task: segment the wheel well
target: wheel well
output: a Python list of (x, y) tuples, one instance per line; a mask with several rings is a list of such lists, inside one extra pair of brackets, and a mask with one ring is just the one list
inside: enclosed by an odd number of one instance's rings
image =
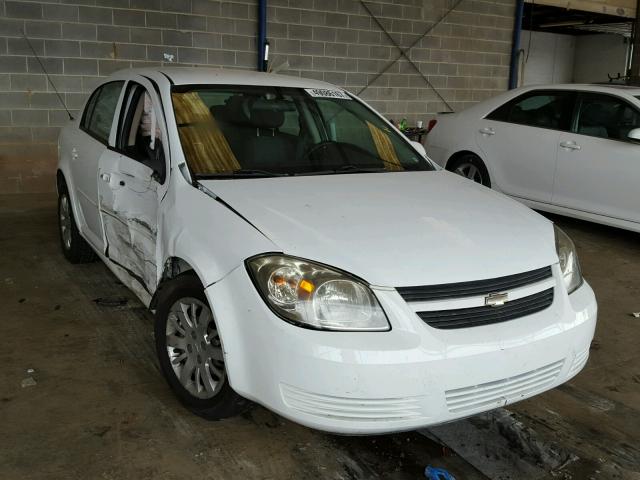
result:
[(159, 295), (159, 294), (167, 282), (181, 275), (188, 274), (198, 277), (193, 267), (185, 260), (179, 257), (170, 257), (164, 262), (163, 272), (159, 283), (154, 293), (149, 306), (150, 309), (155, 309)]
[(478, 155), (471, 151), (465, 150), (454, 153), (451, 157), (450, 157), (446, 164), (445, 169), (450, 170), (450, 166), (458, 159), (466, 155), (471, 155), (475, 156), (479, 158)]
[(66, 181), (64, 177), (64, 175), (61, 170), (57, 170), (56, 179), (56, 183), (57, 191), (58, 195), (62, 189), (66, 186)]

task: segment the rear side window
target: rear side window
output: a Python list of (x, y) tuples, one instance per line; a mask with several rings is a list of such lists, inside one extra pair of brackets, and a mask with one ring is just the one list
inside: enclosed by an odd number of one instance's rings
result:
[(570, 126), (575, 94), (571, 92), (557, 91), (535, 91), (526, 93), (514, 99), (490, 113), (486, 118), (492, 120), (543, 128), (568, 131)]
[(579, 109), (576, 127), (576, 133), (590, 136), (620, 140), (628, 140), (627, 136), (632, 129), (640, 128), (640, 115), (638, 111), (622, 100), (609, 95), (590, 94), (582, 96)]
[(106, 144), (108, 140), (117, 104), (124, 82), (125, 81), (118, 81), (105, 84), (95, 91), (88, 103), (82, 118), (81, 128), (98, 140)]

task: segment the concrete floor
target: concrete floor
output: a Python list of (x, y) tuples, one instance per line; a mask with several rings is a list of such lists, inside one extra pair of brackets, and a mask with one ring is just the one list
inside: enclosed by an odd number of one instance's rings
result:
[[(258, 406), (242, 417), (216, 422), (206, 422), (183, 409), (170, 392), (158, 370), (153, 345), (151, 316), (100, 262), (77, 266), (68, 264), (59, 252), (54, 196), (0, 196), (0, 299), (3, 305), (0, 359), (0, 479), (174, 479), (197, 478), (226, 479), (419, 479), (426, 464), (447, 467), (460, 480), (487, 479), (487, 465), (504, 463), (510, 460), (491, 451), (491, 432), (473, 448), (484, 458), (484, 466), (466, 455), (466, 449), (454, 444), (449, 449), (417, 433), (372, 437), (337, 437), (298, 426)], [(562, 218), (554, 218), (576, 241), (585, 275), (599, 297), (600, 319), (587, 368), (569, 384), (509, 408), (512, 414), (548, 446), (565, 449), (579, 458), (546, 475), (550, 478), (640, 478), (640, 320), (629, 315), (640, 310), (640, 239), (639, 235)], [(107, 306), (94, 302), (99, 298), (111, 300), (126, 299), (126, 305)]]

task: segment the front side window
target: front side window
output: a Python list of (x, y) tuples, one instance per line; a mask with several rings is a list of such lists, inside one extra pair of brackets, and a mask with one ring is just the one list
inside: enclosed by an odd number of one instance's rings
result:
[(561, 130), (569, 130), (573, 106), (573, 94), (561, 91), (542, 91), (538, 92), (529, 92), (511, 101), (490, 113), (486, 118), (488, 119), (542, 128)]
[(624, 101), (615, 97), (608, 95), (589, 94), (582, 97), (578, 114), (576, 129), (576, 133), (586, 135), (617, 140), (626, 140), (630, 131), (640, 127), (640, 116), (637, 110), (632, 107)]
[(185, 157), (190, 169), (196, 176), (207, 177), (294, 175), (422, 170), (433, 170), (432, 166), (410, 146), (406, 139), (394, 131), (378, 116), (359, 102), (341, 91), (253, 86), (208, 86), (174, 86), (172, 100), (180, 139)]
[(144, 164), (157, 173), (157, 177), (162, 184), (165, 175), (166, 167), (160, 125), (162, 118), (157, 110), (148, 91), (141, 85), (131, 81), (127, 88), (127, 92), (123, 106), (124, 115), (117, 140), (117, 147), (128, 157)]
[(82, 127), (90, 134), (100, 141), (107, 144), (117, 104), (124, 82), (122, 81), (114, 81), (106, 84), (99, 88), (92, 96), (83, 115)]

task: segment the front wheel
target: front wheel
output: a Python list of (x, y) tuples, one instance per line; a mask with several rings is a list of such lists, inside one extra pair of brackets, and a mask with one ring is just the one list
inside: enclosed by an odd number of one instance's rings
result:
[(482, 160), (477, 156), (473, 154), (465, 154), (452, 161), (447, 165), (447, 169), (455, 173), (487, 187), (491, 188), (491, 183), (488, 170)]
[(226, 371), (222, 343), (213, 314), (209, 306), (201, 284), (195, 275), (187, 273), (179, 276), (163, 288), (156, 313), (155, 326), (155, 336), (157, 353), (162, 371), (170, 387), (185, 406), (196, 414), (210, 420), (216, 420), (236, 415), (246, 409), (249, 402), (234, 392), (230, 385)]

